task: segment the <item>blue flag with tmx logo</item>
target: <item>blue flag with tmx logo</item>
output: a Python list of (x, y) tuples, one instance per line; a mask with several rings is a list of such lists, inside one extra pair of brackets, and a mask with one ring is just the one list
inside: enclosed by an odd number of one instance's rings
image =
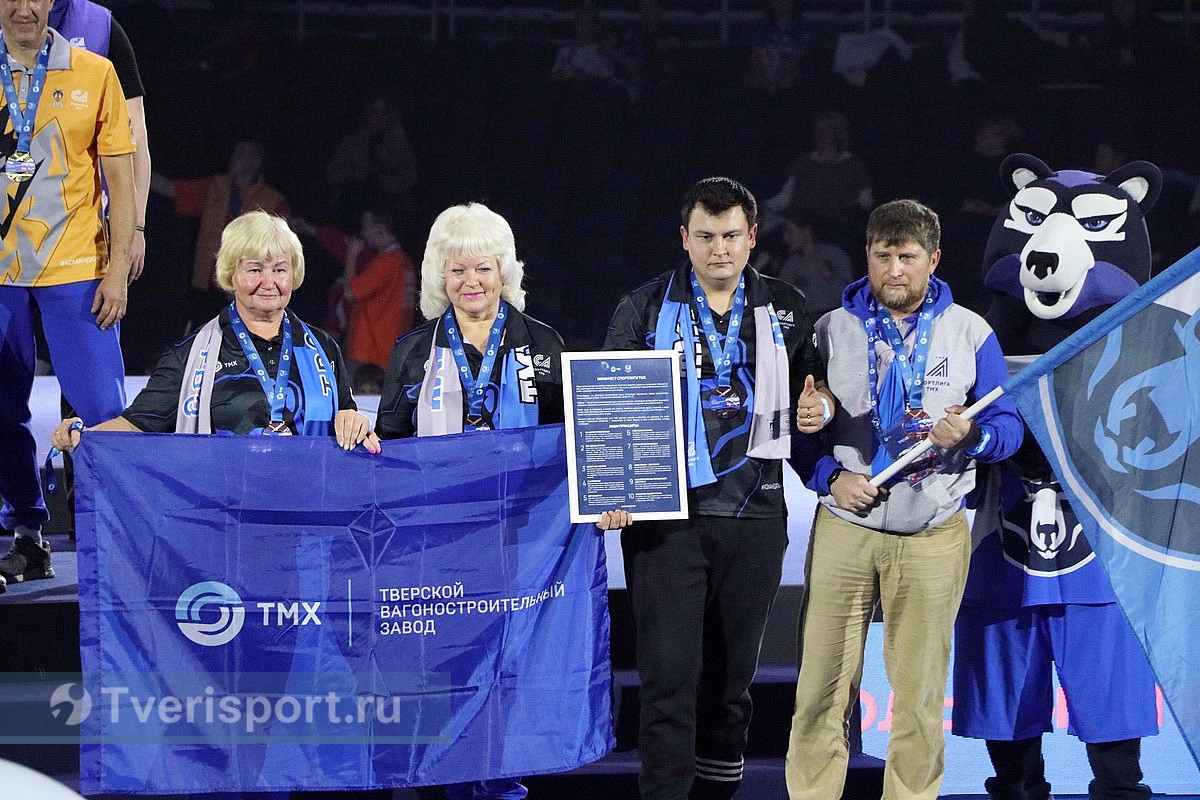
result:
[(1167, 704), (1178, 721), (1193, 758), (1200, 765), (1200, 526), (1200, 253), (1198, 249), (1135, 291), (1012, 378), (1003, 388), (1012, 397), (1051, 463), (1095, 553), (1108, 574), (1119, 603), (1146, 652)]
[(141, 794), (381, 788), (436, 784), (567, 770), (600, 758), (613, 747), (610, 698), (609, 626), (603, 540), (590, 525), (570, 525), (562, 426), (386, 442), (381, 455), (339, 449), (331, 438), (91, 433), (76, 453), (82, 666), (91, 709), (80, 725), (82, 791)]

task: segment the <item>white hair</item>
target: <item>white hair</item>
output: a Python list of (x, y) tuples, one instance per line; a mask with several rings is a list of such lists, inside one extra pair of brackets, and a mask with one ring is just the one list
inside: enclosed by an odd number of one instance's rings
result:
[(440, 213), (431, 226), (422, 262), (420, 308), (427, 320), (441, 315), (450, 304), (445, 288), (445, 266), (449, 260), (459, 256), (478, 257), (494, 257), (498, 264), (502, 287), (501, 297), (517, 310), (524, 311), (526, 291), (521, 287), (524, 275), (524, 264), (516, 258), (514, 234), (505, 218), (480, 203), (468, 203), (450, 207)]

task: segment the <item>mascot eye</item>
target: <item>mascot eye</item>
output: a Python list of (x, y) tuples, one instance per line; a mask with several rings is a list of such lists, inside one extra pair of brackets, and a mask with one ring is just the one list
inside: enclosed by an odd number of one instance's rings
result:
[(1080, 219), (1079, 224), (1086, 230), (1090, 232), (1096, 232), (1101, 231), (1108, 227), (1115, 217), (1111, 216), (1100, 216), (1088, 218)]
[(1046, 215), (1032, 208), (1017, 206), (1024, 214), (1027, 223), (1032, 226), (1039, 226), (1046, 220)]

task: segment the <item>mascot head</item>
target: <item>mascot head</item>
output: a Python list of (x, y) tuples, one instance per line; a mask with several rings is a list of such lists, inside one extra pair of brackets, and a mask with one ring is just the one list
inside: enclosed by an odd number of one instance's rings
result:
[[(1034, 156), (1015, 153), (1002, 161), (1001, 178), (1015, 193), (994, 224), (987, 243), (983, 267), (985, 285), (994, 293), (987, 317), (1013, 370), (1053, 347), (1150, 278), (1151, 249), (1144, 217), (1156, 200), (1163, 184), (1160, 169), (1147, 162), (1132, 162), (1103, 175), (1073, 170), (1054, 171)], [(1093, 560), (1093, 554), (1072, 509), (1056, 483), (1049, 464), (1033, 436), (1027, 436), (1019, 452), (987, 480), (979, 507), (995, 502), (1004, 508), (1000, 540), (1006, 559), (1032, 576), (1065, 575)]]
[[(1142, 161), (1130, 162), (1105, 176), (1077, 170), (1054, 171), (1038, 158), (1025, 154), (1009, 155), (1001, 165), (1001, 179), (1016, 192), (996, 222), (988, 239), (983, 268), (985, 284), (997, 299), (988, 315), (1007, 354), (1041, 352), (1150, 278), (1151, 250), (1144, 218), (1160, 194), (1163, 176), (1155, 165)], [(1059, 332), (1048, 336), (1047, 326)], [(1027, 318), (1022, 325), (1013, 315)]]

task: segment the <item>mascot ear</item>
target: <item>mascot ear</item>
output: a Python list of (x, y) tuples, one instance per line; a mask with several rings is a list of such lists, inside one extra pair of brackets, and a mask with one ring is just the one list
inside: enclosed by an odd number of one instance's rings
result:
[(1042, 161), (1034, 156), (1023, 153), (1016, 153), (1008, 156), (1001, 162), (1000, 175), (1002, 182), (1007, 183), (1011, 182), (1018, 191), (1037, 180), (1047, 177), (1052, 174), (1052, 170)]
[(1127, 194), (1140, 205), (1144, 214), (1152, 209), (1160, 194), (1163, 183), (1162, 171), (1156, 165), (1145, 161), (1135, 161), (1118, 168), (1104, 178), (1104, 182), (1115, 186)]

